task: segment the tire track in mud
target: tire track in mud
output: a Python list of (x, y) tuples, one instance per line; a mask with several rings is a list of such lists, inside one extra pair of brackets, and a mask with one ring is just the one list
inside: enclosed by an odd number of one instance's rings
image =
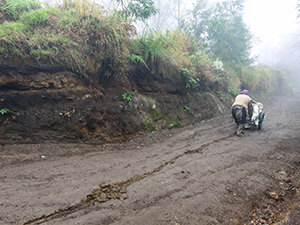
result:
[(180, 154), (165, 162), (158, 167), (150, 171), (143, 174), (132, 177), (125, 181), (113, 184), (100, 184), (98, 188), (92, 190), (90, 194), (87, 195), (85, 199), (71, 206), (64, 209), (60, 209), (48, 215), (44, 215), (38, 218), (33, 219), (26, 222), (22, 225), (29, 225), (42, 224), (46, 222), (66, 216), (87, 208), (94, 203), (101, 203), (106, 202), (113, 199), (125, 200), (128, 196), (127, 195), (127, 187), (131, 185), (155, 174), (159, 172), (163, 169), (169, 165), (174, 164), (178, 159), (183, 157), (187, 155), (196, 154), (202, 154), (204, 150), (208, 148), (210, 145), (224, 141), (235, 135), (232, 134), (227, 136), (217, 139), (202, 145), (198, 148), (186, 151)]

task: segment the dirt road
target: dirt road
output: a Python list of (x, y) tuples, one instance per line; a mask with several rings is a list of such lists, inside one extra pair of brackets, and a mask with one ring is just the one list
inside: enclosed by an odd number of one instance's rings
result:
[(7, 145), (0, 147), (0, 224), (40, 224), (57, 225), (92, 224), (135, 225), (234, 224), (278, 224), (292, 225), (300, 224), (300, 199), (299, 195), (300, 177), (300, 97), (284, 97), (266, 108), (267, 117), (262, 131), (246, 131), (246, 135), (240, 138), (233, 135), (235, 127), (230, 117), (219, 118), (178, 129), (166, 130), (159, 133), (151, 134), (120, 144), (96, 145), (68, 144)]

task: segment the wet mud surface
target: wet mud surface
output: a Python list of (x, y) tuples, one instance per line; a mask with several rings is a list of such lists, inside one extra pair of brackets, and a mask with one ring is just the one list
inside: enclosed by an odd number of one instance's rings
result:
[(202, 122), (182, 128), (163, 131), (138, 137), (120, 144), (109, 144), (99, 145), (46, 143), (40, 144), (20, 144), (0, 146), (0, 184), (0, 224), (107, 224), (138, 224), (157, 225), (172, 224), (176, 225), (193, 224), (270, 224), (295, 225), (300, 224), (300, 192), (300, 97), (283, 97), (266, 106), (267, 117), (262, 131), (246, 130), (243, 137), (234, 136), (235, 125), (229, 116)]

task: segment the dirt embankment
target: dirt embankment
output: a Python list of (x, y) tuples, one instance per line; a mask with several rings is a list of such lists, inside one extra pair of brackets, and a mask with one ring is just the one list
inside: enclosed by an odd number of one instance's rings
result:
[(56, 68), (25, 65), (12, 66), (1, 63), (0, 68), (0, 108), (8, 108), (12, 112), (0, 116), (0, 143), (35, 143), (56, 141), (69, 142), (86, 142), (101, 143), (124, 140), (129, 137), (135, 136), (140, 133), (185, 125), (197, 121), (210, 118), (224, 111), (224, 107), (214, 95), (204, 90), (200, 93), (194, 94), (189, 93), (182, 80), (171, 79), (165, 78), (158, 74), (137, 70), (127, 77), (103, 80), (96, 79), (92, 81), (79, 76), (62, 68)]

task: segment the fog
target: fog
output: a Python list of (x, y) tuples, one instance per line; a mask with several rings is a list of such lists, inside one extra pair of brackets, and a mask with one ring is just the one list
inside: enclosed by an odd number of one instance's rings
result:
[(300, 88), (300, 25), (300, 19), (298, 16), (297, 6), (300, 2), (297, 0), (246, 0), (245, 7), (245, 22), (255, 37), (253, 45), (252, 53), (257, 56), (257, 63), (260, 64), (283, 68), (289, 71), (297, 83)]

